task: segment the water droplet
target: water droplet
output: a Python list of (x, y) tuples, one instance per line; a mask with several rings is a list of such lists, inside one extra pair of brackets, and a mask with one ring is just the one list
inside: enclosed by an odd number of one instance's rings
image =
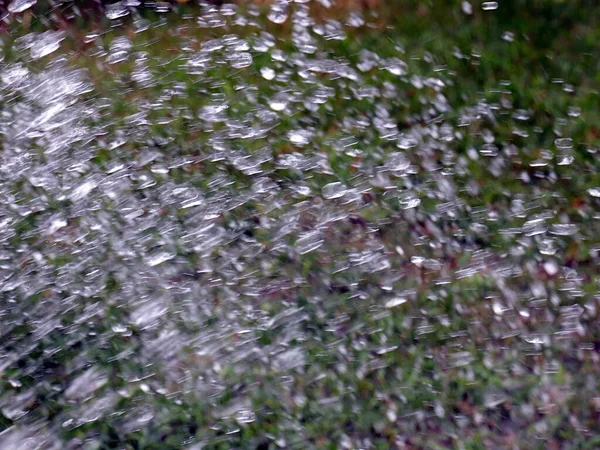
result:
[(269, 107), (274, 111), (280, 112), (285, 110), (288, 104), (290, 96), (286, 93), (278, 93), (273, 96), (269, 101)]
[(546, 233), (548, 231), (548, 227), (544, 219), (533, 219), (526, 222), (522, 227), (522, 231), (525, 235), (530, 237)]
[(395, 152), (390, 154), (387, 159), (385, 165), (388, 169), (392, 171), (403, 172), (407, 170), (410, 165), (410, 161), (404, 153), (399, 152)]
[(46, 56), (58, 50), (62, 41), (65, 39), (65, 31), (46, 31), (38, 36), (30, 49), (31, 58), (35, 60)]
[(363, 16), (360, 12), (351, 12), (348, 17), (347, 22), (346, 20), (346, 25), (350, 27), (357, 28), (363, 26), (365, 23)]
[(508, 31), (503, 33), (502, 38), (505, 41), (509, 42), (513, 42), (515, 39), (515, 34), (512, 32), (511, 32)]
[(238, 423), (242, 424), (246, 424), (254, 422), (256, 420), (256, 416), (254, 412), (252, 410), (248, 409), (242, 409), (238, 411), (237, 411), (235, 415), (235, 419)]
[(408, 192), (401, 195), (399, 200), (399, 204), (401, 208), (405, 210), (415, 208), (421, 204), (421, 200), (414, 194), (410, 192)]
[(407, 302), (407, 299), (403, 297), (397, 297), (387, 301), (385, 305), (386, 308), (393, 308), (401, 305)]
[(555, 255), (558, 250), (556, 246), (556, 242), (551, 239), (543, 239), (543, 240), (539, 242), (538, 247), (541, 254), (550, 256)]
[(7, 8), (10, 13), (15, 14), (20, 13), (28, 9), (33, 6), (37, 3), (37, 0), (13, 0), (8, 4), (8, 8)]
[(506, 402), (507, 398), (503, 393), (499, 392), (491, 392), (489, 391), (484, 394), (484, 406), (487, 408), (495, 408), (500, 405)]
[(276, 72), (272, 69), (267, 67), (263, 67), (260, 71), (263, 78), (269, 81), (274, 79), (276, 75)]
[(600, 187), (595, 187), (597, 188), (591, 188), (587, 191), (589, 195), (596, 198), (600, 198)]
[(550, 233), (556, 235), (565, 236), (569, 236), (574, 234), (578, 232), (578, 228), (576, 224), (553, 224), (550, 230)]
[(498, 2), (489, 1), (487, 2), (483, 2), (482, 5), (482, 9), (485, 11), (492, 11), (498, 9)]
[(545, 261), (543, 265), (545, 272), (550, 276), (554, 276), (558, 273), (559, 269), (558, 264), (554, 261)]
[(248, 67), (253, 63), (253, 59), (250, 53), (244, 52), (239, 52), (241, 53), (234, 54), (230, 57), (231, 59), (231, 67), (235, 69), (240, 69)]
[(555, 146), (559, 149), (571, 149), (573, 146), (573, 140), (570, 138), (560, 138), (555, 140)]
[(299, 237), (295, 244), (295, 248), (301, 255), (309, 253), (316, 250), (322, 246), (324, 242), (322, 235), (318, 230), (313, 232), (309, 232)]
[(530, 112), (526, 110), (522, 109), (517, 109), (513, 114), (513, 118), (516, 120), (522, 121), (526, 121), (530, 120), (531, 116)]
[(175, 258), (176, 254), (172, 252), (160, 250), (149, 255), (146, 259), (146, 263), (151, 267), (157, 266), (171, 260)]
[(304, 130), (295, 130), (288, 133), (288, 138), (291, 143), (298, 146), (304, 146), (310, 143), (310, 137), (311, 139), (310, 133)]
[(272, 5), (268, 14), (268, 19), (272, 22), (277, 24), (281, 24), (285, 22), (288, 18), (287, 5), (277, 2)]
[(462, 9), (463, 12), (468, 15), (472, 15), (473, 11), (473, 9), (471, 3), (468, 1), (463, 1), (461, 5)]
[(398, 76), (405, 75), (407, 74), (408, 66), (405, 62), (398, 58), (394, 57), (385, 60), (383, 67), (385, 69), (391, 73)]
[(94, 189), (98, 186), (99, 182), (98, 176), (88, 178), (73, 189), (68, 197), (72, 200), (70, 201), (76, 202), (80, 201), (89, 195), (92, 191)]
[(333, 182), (323, 186), (322, 190), (322, 194), (324, 198), (329, 199), (334, 199), (343, 197), (347, 191), (346, 187), (342, 183), (338, 182)]
[(127, 16), (130, 12), (129, 8), (122, 2), (112, 4), (105, 6), (105, 14), (108, 19), (113, 20), (119, 19), (119, 18)]
[(418, 140), (415, 138), (411, 136), (402, 136), (397, 142), (397, 147), (401, 149), (406, 150), (416, 147), (418, 144)]

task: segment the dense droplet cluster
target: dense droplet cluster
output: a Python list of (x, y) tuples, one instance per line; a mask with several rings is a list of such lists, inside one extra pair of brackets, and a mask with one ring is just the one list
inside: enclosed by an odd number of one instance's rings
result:
[[(354, 12), (345, 21), (313, 19), (306, 4), (275, 1), (263, 17), (256, 8), (205, 7), (201, 15), (170, 31), (168, 45), (152, 38), (165, 24), (133, 17), (133, 33), (92, 33), (85, 37), (84, 62), (73, 62), (64, 31), (31, 32), (13, 41), (11, 59), (0, 63), (0, 337), (0, 425), (12, 424), (0, 437), (1, 448), (98, 448), (106, 444), (105, 427), (119, 440), (145, 434), (150, 441), (176, 436), (161, 448), (213, 445), (238, 446), (248, 430), (269, 430), (258, 436), (284, 448), (330, 438), (336, 448), (369, 448), (377, 441), (402, 443), (416, 430), (435, 429), (435, 421), (451, 415), (449, 434), (476, 427), (495, 414), (511, 415), (514, 423), (531, 425), (531, 435), (545, 437), (547, 423), (534, 417), (567, 401), (573, 393), (550, 384), (552, 377), (596, 358), (597, 266), (600, 256), (600, 181), (590, 187), (574, 177), (591, 172), (588, 156), (597, 150), (568, 136), (583, 112), (571, 104), (548, 125), (547, 112), (513, 104), (510, 82), (461, 100), (451, 93), (461, 81), (432, 54), (415, 55), (399, 44), (350, 52), (344, 50), (355, 28), (369, 26), (370, 16)], [(133, 13), (128, 3), (109, 5), (105, 16), (117, 21)], [(470, 384), (483, 384), (483, 398), (469, 399)], [(510, 398), (527, 391), (523, 407), (510, 409)], [(465, 56), (456, 48), (454, 58), (477, 61), (479, 54)], [(497, 10), (498, 2), (482, 2), (483, 11)], [(565, 89), (562, 82), (547, 85), (549, 92)], [(470, 2), (462, 2), (462, 11), (473, 14)], [(29, 438), (32, 447), (18, 447)]]

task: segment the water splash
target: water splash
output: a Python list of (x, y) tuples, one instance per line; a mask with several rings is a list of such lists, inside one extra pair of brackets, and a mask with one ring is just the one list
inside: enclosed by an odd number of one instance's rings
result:
[[(13, 424), (0, 434), (1, 448), (58, 448), (108, 445), (96, 430), (108, 428), (119, 437), (147, 433), (149, 441), (161, 441), (163, 428), (177, 436), (175, 447), (219, 444), (237, 448), (251, 428), (277, 420), (276, 435), (263, 436), (281, 447), (303, 446), (313, 438), (311, 428), (340, 416), (331, 445), (362, 448), (409, 443), (402, 436), (420, 437), (437, 419), (454, 414), (448, 425), (456, 435), (469, 420), (478, 426), (502, 408), (509, 408), (508, 393), (531, 393), (552, 373), (577, 375), (565, 367), (591, 360), (597, 304), (598, 202), (600, 190), (593, 178), (596, 151), (578, 130), (587, 114), (583, 105), (565, 105), (560, 117), (515, 91), (516, 80), (488, 81), (458, 96), (460, 63), (476, 73), (487, 49), (459, 47), (435, 54), (395, 43), (348, 52), (356, 33), (378, 29), (371, 11), (354, 12), (342, 20), (316, 20), (305, 3), (276, 2), (267, 9), (205, 6), (194, 20), (184, 18), (175, 26), (140, 18), (131, 1), (107, 6), (106, 15), (115, 24), (131, 14), (127, 28), (89, 33), (76, 52), (65, 32), (27, 33), (14, 40), (14, 54), (1, 63), (0, 248), (0, 376), (0, 422)], [(543, 76), (539, 81), (547, 91), (575, 94), (586, 87)], [(519, 45), (522, 34), (500, 31), (498, 45)], [(359, 399), (372, 399), (373, 423), (366, 423)], [(488, 386), (479, 398), (468, 391), (492, 379), (502, 386)], [(501, 410), (530, 427), (527, 411)], [(461, 2), (462, 11), (477, 20), (473, 2)], [(499, 9), (498, 2), (483, 2), (483, 11)], [(152, 7), (161, 14), (172, 7), (160, 2)], [(21, 2), (12, 8), (30, 8), (33, 4)]]

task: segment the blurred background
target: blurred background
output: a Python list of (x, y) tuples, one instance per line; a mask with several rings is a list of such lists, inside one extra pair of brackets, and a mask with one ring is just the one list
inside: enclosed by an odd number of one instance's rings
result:
[(599, 351), (600, 149), (600, 5), (597, 1), (523, 0), (476, 1), (286, 0), (231, 3), (3, 0), (0, 15), (0, 449), (489, 449), (592, 449), (600, 447)]

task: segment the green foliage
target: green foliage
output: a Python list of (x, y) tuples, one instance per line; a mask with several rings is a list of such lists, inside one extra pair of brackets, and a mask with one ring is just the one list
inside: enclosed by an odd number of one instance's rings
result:
[[(443, 261), (450, 283), (434, 289), (433, 273), (407, 263), (413, 255), (436, 256), (431, 232), (421, 222), (437, 213), (438, 198), (421, 196), (421, 217), (404, 215), (397, 197), (386, 196), (386, 188), (376, 187), (362, 198), (364, 207), (327, 236), (327, 251), (297, 255), (281, 251), (274, 256), (279, 277), (302, 281), (257, 298), (251, 307), (283, 325), (248, 322), (247, 327), (263, 327), (256, 335), (256, 345), (274, 360), (280, 351), (301, 348), (304, 360), (292, 368), (276, 368), (272, 360), (248, 359), (242, 371), (234, 364), (218, 369), (224, 388), (210, 395), (158, 388), (144, 378), (163, 369), (145, 366), (139, 354), (143, 331), (134, 327), (128, 335), (111, 334), (128, 313), (119, 305), (120, 273), (110, 272), (101, 294), (77, 305), (60, 319), (67, 332), (56, 327), (30, 354), (33, 359), (59, 348), (43, 367), (7, 370), (7, 379), (16, 376), (24, 391), (39, 376), (50, 373), (48, 384), (31, 401), (34, 418), (76, 420), (74, 404), (57, 399), (72, 380), (93, 364), (106, 369), (109, 388), (124, 392), (114, 407), (115, 414), (74, 427), (66, 420), (59, 433), (69, 443), (96, 441), (98, 449), (261, 448), (340, 448), (340, 441), (367, 442), (373, 448), (506, 448), (533, 448), (535, 440), (560, 448), (594, 448), (598, 447), (597, 356), (598, 329), (597, 302), (586, 303), (585, 332), (578, 348), (563, 349), (560, 339), (539, 348), (518, 335), (553, 327), (560, 319), (560, 301), (528, 309), (527, 302), (541, 299), (519, 298), (500, 315), (492, 310), (504, 287), (483, 268), (469, 278), (460, 274), (478, 261), (473, 249), (490, 251), (489, 265), (529, 263), (524, 273), (506, 280), (517, 292), (540, 280), (531, 267), (544, 261), (533, 246), (513, 253), (518, 239), (504, 231), (525, 226), (526, 218), (506, 215), (489, 221), (483, 213), (506, 210), (518, 194), (537, 202), (532, 208), (555, 210), (552, 226), (567, 216), (580, 224), (581, 236), (557, 237), (561, 267), (577, 267), (583, 278), (584, 299), (597, 295), (598, 280), (596, 260), (600, 233), (594, 200), (577, 203), (588, 189), (600, 186), (599, 135), (600, 30), (595, 21), (600, 14), (597, 2), (501, 0), (498, 11), (463, 13), (460, 1), (399, 1), (385, 2), (378, 20), (365, 13), (380, 29), (364, 27), (349, 32), (348, 39), (327, 41), (320, 50), (355, 63), (361, 50), (370, 49), (383, 58), (395, 56), (403, 47), (410, 73), (433, 77), (439, 72), (447, 73), (445, 94), (452, 107), (443, 118), (462, 133), (452, 144), (458, 158), (465, 158), (466, 172), (453, 177), (464, 193), (474, 181), (478, 192), (463, 196), (467, 216), (437, 221), (444, 235), (459, 238), (469, 250)], [(101, 148), (91, 162), (103, 168), (112, 161), (155, 148), (166, 153), (176, 148), (196, 157), (207, 142), (196, 115), (216, 90), (223, 94), (236, 118), (254, 113), (236, 89), (238, 82), (256, 86), (258, 96), (270, 88), (257, 72), (271, 62), (266, 54), (255, 58), (251, 66), (234, 74), (220, 66), (210, 68), (202, 82), (193, 81), (178, 61), (180, 26), (200, 43), (216, 35), (174, 15), (166, 23), (132, 37), (134, 48), (149, 52), (149, 71), (160, 81), (145, 90), (131, 82), (132, 64), (102, 65), (81, 46), (78, 29), (69, 29), (65, 52), (72, 66), (86, 68), (94, 81), (96, 95), (104, 96), (109, 104), (106, 133), (127, 129), (127, 120), (145, 100), (155, 100), (168, 87), (185, 83), (187, 93), (164, 101), (174, 110), (191, 111), (190, 117), (165, 118), (162, 110), (150, 111), (149, 145), (127, 142), (116, 151)], [(254, 153), (269, 145), (274, 155), (291, 153), (285, 133), (295, 128), (313, 127), (323, 132), (310, 144), (323, 153), (332, 171), (312, 174), (307, 184), (314, 191), (335, 180), (351, 185), (357, 157), (338, 151), (340, 117), (376, 116), (377, 102), (341, 96), (338, 88), (328, 106), (320, 106), (317, 114), (287, 116), (265, 137), (247, 146)], [(232, 165), (204, 158), (191, 167), (172, 169), (168, 174), (178, 185), (187, 182), (214, 195), (207, 181), (219, 177), (227, 181), (220, 192), (238, 193), (251, 185), (251, 177)], [(288, 212), (304, 199), (300, 195), (278, 209), (249, 202), (222, 215), (220, 221), (272, 251), (269, 232), (256, 225), (255, 216), (270, 219)], [(419, 124), (422, 109), (438, 95), (432, 88), (417, 89), (383, 70), (377, 81), (395, 83), (401, 88), (392, 110), (401, 128)], [(332, 271), (336, 262), (363, 248), (367, 227), (369, 236), (375, 236), (389, 252), (392, 269), (384, 274), (376, 270), (359, 279), (353, 270)], [(561, 155), (554, 145), (556, 119), (567, 117), (570, 107), (581, 111), (560, 130), (573, 140), (577, 165), (553, 165), (562, 177), (558, 183), (534, 165), (545, 148), (555, 158)], [(492, 130), (497, 143), (514, 144), (517, 154), (501, 178), (494, 175), (487, 159), (468, 156), (471, 148), (483, 145), (482, 130)], [(457, 127), (465, 109), (481, 103), (512, 102), (512, 108), (533, 111), (533, 118), (521, 122), (507, 113), (495, 122), (483, 117), (462, 128)], [(375, 171), (391, 145), (367, 128), (354, 137), (365, 143), (360, 163)], [(264, 164), (266, 176), (283, 186), (302, 181), (300, 170)], [(207, 363), (195, 347), (174, 370), (208, 384), (195, 374)], [(36, 239), (37, 216), (34, 212), (18, 220), (14, 244)], [(391, 308), (381, 308), (387, 295), (382, 286), (411, 293), (411, 300)], [(242, 397), (251, 399), (252, 421), (237, 417), (226, 409)], [(96, 317), (84, 323), (81, 337), (69, 325), (94, 304), (102, 305)], [(177, 253), (189, 268), (201, 267), (203, 257), (182, 246)], [(73, 261), (69, 251), (58, 251), (47, 262), (58, 271)], [(148, 419), (129, 427), (127, 414), (148, 404)], [(295, 308), (310, 319), (290, 325), (284, 313)], [(283, 27), (274, 31), (291, 53), (297, 50)], [(217, 316), (191, 326), (181, 317), (180, 327), (211, 327), (220, 322)], [(107, 32), (106, 43), (131, 30), (127, 20), (124, 26)], [(11, 329), (12, 336), (29, 336), (32, 332), (26, 322)], [(41, 18), (31, 29), (42, 29), (47, 5), (40, 2), (35, 10)], [(557, 293), (572, 280), (543, 279)], [(223, 291), (206, 289), (216, 309)], [(15, 422), (0, 412), (0, 432)], [(418, 249), (413, 244), (416, 230), (428, 239)], [(0, 377), (0, 395), (15, 389)], [(337, 88), (339, 80), (322, 78), (323, 87)], [(282, 342), (298, 326), (302, 338)], [(43, 302), (44, 292), (28, 300), (34, 306)], [(421, 167), (409, 180), (416, 183), (424, 176)], [(13, 37), (26, 31), (15, 21)], [(529, 184), (516, 177), (523, 172), (533, 179)], [(403, 273), (403, 279), (384, 279), (390, 273)], [(7, 43), (5, 63), (15, 58)], [(72, 361), (85, 348), (85, 360)], [(540, 318), (520, 316), (524, 310)], [(405, 253), (391, 255), (398, 246)]]

